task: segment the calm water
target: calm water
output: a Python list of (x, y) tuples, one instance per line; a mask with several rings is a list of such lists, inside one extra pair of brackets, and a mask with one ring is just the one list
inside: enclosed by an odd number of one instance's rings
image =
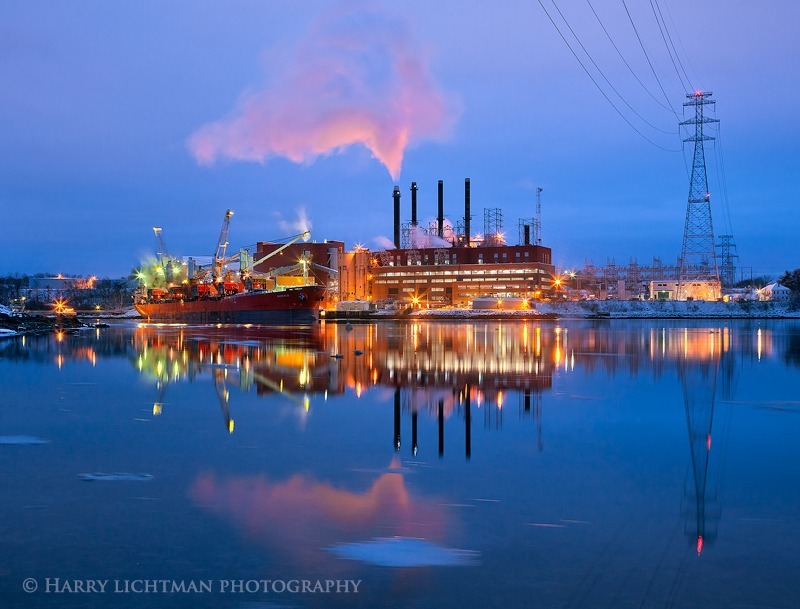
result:
[[(277, 329), (220, 327), (126, 326), (75, 335), (0, 341), (0, 404), (0, 607), (539, 607), (546, 608), (703, 607), (800, 607), (800, 518), (800, 324), (796, 322), (653, 322), (442, 323), (390, 324)], [(360, 581), (358, 592), (290, 592), (294, 580)], [(69, 592), (88, 580), (107, 580), (105, 592)], [(201, 592), (165, 592), (163, 587), (182, 583)]]

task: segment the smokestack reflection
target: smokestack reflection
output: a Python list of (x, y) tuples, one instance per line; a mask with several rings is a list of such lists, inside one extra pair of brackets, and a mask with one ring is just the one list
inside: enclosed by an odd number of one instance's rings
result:
[(412, 413), (412, 452), (413, 456), (416, 456), (418, 451), (418, 437), (417, 433), (418, 425), (418, 413), (415, 409)]
[(401, 395), (399, 387), (395, 389), (394, 398), (394, 450), (399, 452), (401, 444)]
[(440, 399), (438, 406), (438, 453), (441, 458), (444, 454), (444, 401)]
[(465, 399), (465, 457), (469, 460), (471, 457), (471, 405), (469, 391), (469, 385), (467, 385)]

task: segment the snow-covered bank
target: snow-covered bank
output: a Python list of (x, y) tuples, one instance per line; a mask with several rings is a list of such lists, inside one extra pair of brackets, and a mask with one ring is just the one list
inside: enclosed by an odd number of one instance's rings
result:
[(536, 303), (536, 310), (542, 313), (551, 313), (564, 318), (588, 318), (600, 316), (611, 318), (743, 318), (747, 319), (768, 318), (800, 318), (800, 308), (792, 307), (789, 303), (744, 301), (738, 302), (670, 301), (610, 301), (552, 302)]
[[(557, 302), (536, 302), (533, 310), (501, 310), (436, 309), (415, 311), (402, 317), (413, 319), (487, 319), (498, 318), (519, 319), (574, 318), (578, 319), (593, 318), (610, 319), (657, 318), (687, 319), (696, 318), (719, 318), (750, 319), (773, 318), (800, 318), (800, 307), (794, 307), (789, 303), (767, 302), (712, 302), (692, 301), (688, 302), (668, 301), (607, 301)], [(372, 317), (380, 318), (380, 314)]]
[(134, 307), (130, 307), (122, 311), (99, 311), (95, 313), (90, 313), (82, 315), (84, 317), (95, 317), (103, 319), (137, 319), (142, 317)]

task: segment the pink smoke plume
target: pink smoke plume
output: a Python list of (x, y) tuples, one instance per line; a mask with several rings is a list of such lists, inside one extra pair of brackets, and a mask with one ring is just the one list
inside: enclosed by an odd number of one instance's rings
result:
[(402, 22), (362, 6), (326, 15), (315, 23), (287, 63), (269, 67), (274, 78), (261, 90), (244, 94), (238, 106), (228, 117), (205, 125), (190, 136), (187, 146), (200, 164), (213, 164), (218, 158), (262, 162), (277, 155), (298, 163), (311, 163), (319, 156), (334, 153), (354, 144), (362, 144), (387, 168), (393, 179), (398, 179), (406, 147), (416, 141), (445, 136), (457, 113), (436, 84), (428, 68), (427, 59), (413, 40), (412, 31)]

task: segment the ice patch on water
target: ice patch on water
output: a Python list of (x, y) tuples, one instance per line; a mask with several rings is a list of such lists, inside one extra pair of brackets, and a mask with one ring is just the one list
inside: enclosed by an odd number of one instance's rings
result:
[(457, 566), (474, 566), (478, 565), (479, 552), (468, 550), (446, 547), (423, 539), (400, 537), (391, 538), (375, 538), (370, 541), (339, 544), (327, 549), (340, 558), (360, 561), (387, 567)]
[(114, 473), (102, 473), (97, 472), (93, 473), (80, 474), (79, 478), (84, 481), (148, 481), (154, 479), (153, 475), (145, 473), (126, 473), (122, 472)]
[(51, 441), (38, 437), (25, 435), (9, 435), (5, 436), (0, 436), (0, 445), (36, 445), (47, 444)]

